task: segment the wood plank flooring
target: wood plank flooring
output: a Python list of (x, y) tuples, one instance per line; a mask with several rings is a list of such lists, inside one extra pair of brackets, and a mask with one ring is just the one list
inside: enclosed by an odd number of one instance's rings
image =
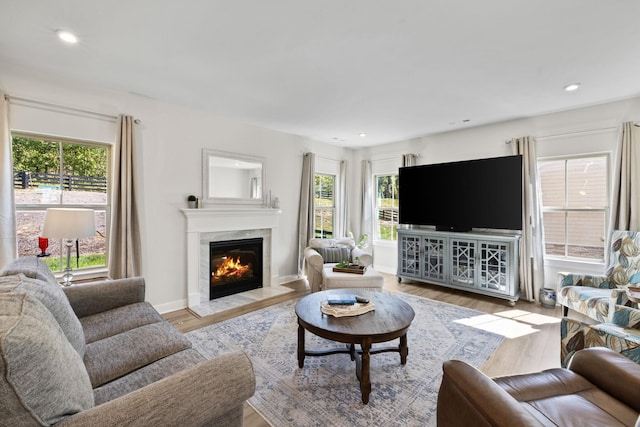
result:
[[(490, 377), (543, 370), (560, 366), (560, 321), (562, 314), (559, 306), (553, 309), (545, 308), (538, 304), (520, 301), (513, 308), (504, 300), (417, 282), (406, 282), (398, 283), (395, 276), (383, 273), (385, 278), (384, 289), (393, 292), (402, 292), (477, 310), (488, 314), (472, 321), (478, 322), (478, 327), (487, 328), (508, 336), (480, 369)], [(163, 316), (184, 333), (222, 321), (290, 299), (299, 297), (310, 292), (300, 281), (291, 285), (296, 291), (288, 294), (210, 316), (200, 318), (188, 309), (168, 313)], [(244, 427), (269, 427), (268, 423), (247, 404), (245, 404)]]

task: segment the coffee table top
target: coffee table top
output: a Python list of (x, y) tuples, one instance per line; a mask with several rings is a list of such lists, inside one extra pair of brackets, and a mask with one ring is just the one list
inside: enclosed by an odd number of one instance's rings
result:
[[(301, 326), (315, 335), (341, 342), (359, 342), (364, 338), (371, 338), (372, 343), (389, 341), (404, 334), (409, 327), (415, 315), (414, 311), (410, 305), (398, 298), (384, 292), (368, 291), (357, 289), (336, 289), (313, 293), (303, 298), (296, 304), (295, 311)], [(359, 295), (370, 299), (375, 305), (375, 310), (361, 315), (336, 318), (322, 313), (320, 306), (322, 301), (326, 301), (329, 294), (334, 295)]]

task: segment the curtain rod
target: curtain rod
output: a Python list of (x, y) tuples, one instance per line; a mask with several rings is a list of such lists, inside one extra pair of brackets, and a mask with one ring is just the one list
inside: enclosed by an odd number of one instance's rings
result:
[[(49, 102), (32, 99), (5, 94), (5, 98), (10, 102), (14, 102), (27, 104), (33, 104), (36, 106), (45, 107), (49, 107), (50, 110), (60, 112), (67, 112), (84, 115), (90, 115), (110, 121), (117, 121), (118, 117), (117, 115), (113, 115), (92, 111), (79, 108), (62, 105)], [(142, 123), (137, 118), (133, 120), (137, 124)]]
[[(618, 130), (618, 127), (609, 127), (605, 128), (594, 129), (581, 131), (568, 132), (561, 134), (550, 135), (540, 136), (534, 136), (533, 138), (537, 140), (542, 139), (546, 139), (560, 137), (576, 135), (594, 133), (606, 131)], [(510, 144), (512, 140), (506, 140), (504, 144)]]

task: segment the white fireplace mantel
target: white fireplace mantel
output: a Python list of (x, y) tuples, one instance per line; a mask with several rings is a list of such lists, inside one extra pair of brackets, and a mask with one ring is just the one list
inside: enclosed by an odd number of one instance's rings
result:
[(263, 288), (278, 282), (278, 269), (275, 262), (274, 250), (277, 246), (276, 242), (278, 234), (276, 230), (279, 226), (279, 222), (281, 211), (277, 209), (248, 207), (242, 207), (234, 208), (226, 207), (224, 208), (185, 209), (181, 210), (186, 219), (187, 247), (187, 267), (188, 307), (194, 307), (201, 303), (200, 283), (201, 277), (208, 276), (208, 271), (202, 274), (203, 265), (208, 265), (209, 260), (201, 260), (201, 236), (205, 234), (243, 231), (268, 230), (270, 237), (268, 247), (264, 247), (265, 259), (269, 261), (268, 269), (269, 274), (264, 276)]

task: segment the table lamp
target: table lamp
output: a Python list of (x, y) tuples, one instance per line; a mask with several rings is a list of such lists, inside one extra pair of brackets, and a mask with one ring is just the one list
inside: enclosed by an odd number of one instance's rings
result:
[(81, 238), (93, 237), (96, 233), (95, 224), (95, 212), (91, 209), (67, 208), (50, 208), (46, 210), (42, 235), (44, 237), (56, 239), (64, 239), (67, 250), (67, 262), (64, 276), (64, 286), (70, 286), (72, 278), (70, 259), (71, 257), (71, 249), (75, 240)]

